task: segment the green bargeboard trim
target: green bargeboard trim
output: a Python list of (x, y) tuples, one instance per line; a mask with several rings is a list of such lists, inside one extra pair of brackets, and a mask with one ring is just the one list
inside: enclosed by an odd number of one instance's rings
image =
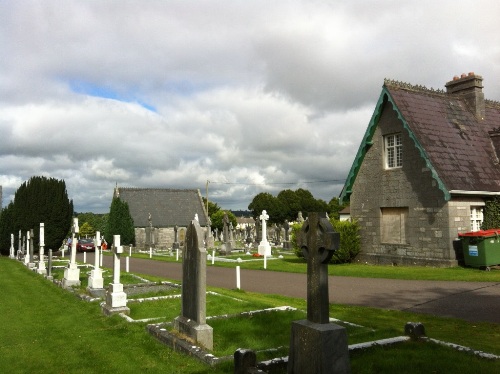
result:
[(382, 113), (382, 108), (386, 102), (390, 102), (399, 119), (408, 133), (409, 136), (413, 141), (421, 156), (425, 161), (426, 165), (429, 169), (433, 178), (437, 183), (439, 189), (443, 192), (445, 200), (449, 201), (451, 197), (449, 192), (442, 181), (439, 177), (435, 169), (429, 159), (425, 151), (412, 131), (393, 99), (388, 89), (384, 85), (381, 94), (376, 105), (375, 109), (354, 160), (339, 199), (342, 204), (348, 201), (352, 192), (352, 187), (368, 149), (373, 143), (372, 139)]

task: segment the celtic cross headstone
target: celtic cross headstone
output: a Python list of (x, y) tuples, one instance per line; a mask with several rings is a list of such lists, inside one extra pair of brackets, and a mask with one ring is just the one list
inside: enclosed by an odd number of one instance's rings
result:
[(350, 367), (346, 328), (329, 322), (328, 266), (330, 260), (335, 251), (339, 249), (340, 235), (334, 230), (325, 213), (309, 213), (307, 219), (303, 225), (297, 241), (307, 261), (307, 319), (292, 322), (288, 367), (288, 373), (350, 373)]

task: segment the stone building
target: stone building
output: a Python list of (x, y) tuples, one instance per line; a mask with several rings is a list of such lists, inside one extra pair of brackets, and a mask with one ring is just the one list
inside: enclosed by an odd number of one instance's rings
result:
[(134, 222), (136, 245), (139, 249), (153, 247), (159, 249), (171, 248), (174, 242), (175, 229), (177, 225), (179, 243), (183, 245), (185, 230), (196, 215), (202, 228), (207, 225), (207, 217), (199, 189), (165, 189), (143, 188), (124, 188), (116, 186), (114, 195), (119, 197), (128, 204), (131, 216)]
[(484, 99), (482, 77), (469, 72), (445, 84), (446, 90), (436, 90), (385, 79), (380, 96), (340, 196), (342, 202), (350, 202), (351, 217), (359, 222), (361, 227), (362, 249), (357, 260), (368, 263), (449, 266), (456, 264), (461, 251), (460, 243), (457, 239), (457, 233), (479, 230), (483, 217), (485, 201), (489, 198), (500, 195), (500, 103)]

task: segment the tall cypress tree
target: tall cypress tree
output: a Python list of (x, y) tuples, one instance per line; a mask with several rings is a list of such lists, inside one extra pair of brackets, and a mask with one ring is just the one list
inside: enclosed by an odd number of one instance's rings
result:
[(14, 234), (15, 239), (14, 243), (14, 247), (17, 252), (17, 242), (18, 232), (15, 231), (13, 218), (14, 208), (13, 202), (10, 202), (9, 205), (2, 209), (0, 216), (0, 253), (3, 255), (8, 255), (10, 250), (11, 240), (11, 234)]
[(111, 205), (105, 234), (105, 238), (108, 243), (111, 244), (113, 240), (113, 235), (120, 235), (122, 245), (135, 244), (135, 236), (134, 223), (130, 213), (128, 203), (122, 200), (118, 197), (113, 197)]
[(58, 249), (61, 245), (71, 226), (71, 221), (73, 214), (73, 202), (68, 197), (66, 186), (64, 180), (59, 180), (52, 178), (48, 178), (41, 176), (34, 176), (20, 186), (15, 194), (13, 208), (13, 219), (16, 236), (21, 229), (23, 237), (27, 231), (33, 229), (35, 248), (37, 248), (39, 243), (39, 229), (40, 223), (44, 223), (45, 229), (45, 247), (49, 249)]

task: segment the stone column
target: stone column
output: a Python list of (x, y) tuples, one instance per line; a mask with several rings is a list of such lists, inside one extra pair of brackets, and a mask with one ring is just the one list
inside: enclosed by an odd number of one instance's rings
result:
[(62, 286), (66, 288), (73, 286), (80, 286), (81, 282), (79, 276), (80, 278), (80, 270), (77, 265), (76, 260), (76, 247), (77, 243), (76, 234), (79, 234), (78, 218), (73, 218), (72, 235), (71, 251), (71, 255), (70, 262), (64, 272), (64, 277), (62, 282)]
[(45, 247), (44, 240), (44, 223), (40, 223), (40, 230), (39, 239), (40, 243), (39, 244), (39, 259), (37, 272), (40, 274), (44, 274), (44, 276), (47, 272), (45, 265), (44, 252), (44, 245)]
[(102, 306), (102, 310), (104, 314), (109, 315), (120, 313), (129, 314), (130, 310), (127, 306), (127, 294), (123, 290), (123, 284), (120, 283), (120, 254), (124, 252), (120, 242), (120, 235), (113, 235), (113, 248), (114, 261), (113, 268), (113, 283), (109, 285), (109, 287), (106, 293), (106, 302)]
[(29, 266), (30, 260), (30, 250), (29, 246), (30, 238), (30, 233), (31, 232), (27, 231), (26, 238), (26, 251), (24, 259), (24, 264), (27, 266)]
[(97, 231), (94, 241), (95, 253), (94, 269), (92, 270), (90, 275), (88, 279), (88, 289), (103, 289), (103, 282), (102, 271), (99, 266), (100, 261), (101, 239), (100, 233), (101, 232)]
[(258, 247), (258, 251), (259, 255), (266, 256), (266, 257), (271, 256), (271, 247), (268, 241), (267, 240), (267, 232), (266, 234), (267, 221), (269, 218), (268, 214), (267, 214), (266, 210), (263, 210), (262, 213), (259, 218), (261, 220), (262, 234), (262, 239)]
[(15, 234), (11, 233), (11, 240), (10, 253), (9, 257), (11, 258), (15, 258), (15, 256), (14, 251), (15, 253), (14, 246), (14, 235)]
[(33, 230), (32, 228), (29, 232), (30, 236), (29, 237), (29, 250), (30, 254), (29, 265), (30, 270), (35, 268), (34, 253), (34, 235)]

